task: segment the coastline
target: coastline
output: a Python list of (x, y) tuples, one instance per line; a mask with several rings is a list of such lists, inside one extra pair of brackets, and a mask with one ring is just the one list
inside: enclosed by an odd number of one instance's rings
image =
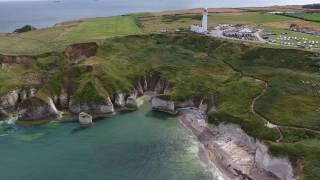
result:
[[(182, 126), (186, 129), (189, 134), (195, 138), (199, 145), (199, 153), (200, 159), (206, 163), (210, 168), (215, 170), (215, 175), (219, 175), (219, 179), (232, 180), (253, 180), (257, 179), (262, 180), (293, 180), (294, 178), (291, 163), (285, 158), (276, 158), (269, 155), (267, 147), (254, 138), (248, 136), (238, 125), (232, 124), (220, 124), (216, 126), (206, 123), (207, 116), (206, 109), (201, 106), (199, 108), (184, 106), (187, 108), (179, 108), (175, 110), (178, 112), (178, 120)], [(156, 93), (154, 92), (146, 91), (144, 95), (136, 99), (138, 108), (145, 102), (150, 102), (151, 99), (155, 97)], [(154, 105), (152, 102), (152, 107), (154, 110)], [(162, 107), (163, 105), (155, 104)]]
[[(222, 179), (229, 180), (248, 180), (261, 179), (266, 180), (293, 179), (292, 171), (290, 163), (285, 159), (280, 159), (269, 156), (264, 145), (245, 134), (237, 125), (231, 124), (221, 124), (217, 126), (206, 124), (206, 114), (198, 109), (196, 108), (183, 108), (179, 110), (178, 121), (189, 134), (194, 137), (199, 144), (200, 149), (199, 154), (201, 158), (210, 168), (217, 169), (219, 175)], [(268, 166), (266, 170), (263, 166), (267, 159)], [(262, 149), (266, 151), (261, 151)]]

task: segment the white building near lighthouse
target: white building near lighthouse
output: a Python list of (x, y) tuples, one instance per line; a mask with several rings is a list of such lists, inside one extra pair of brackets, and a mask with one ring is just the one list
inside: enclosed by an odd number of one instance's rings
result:
[(191, 25), (190, 29), (192, 32), (201, 33), (206, 33), (208, 30), (208, 10), (206, 9), (204, 9), (202, 21), (201, 25)]

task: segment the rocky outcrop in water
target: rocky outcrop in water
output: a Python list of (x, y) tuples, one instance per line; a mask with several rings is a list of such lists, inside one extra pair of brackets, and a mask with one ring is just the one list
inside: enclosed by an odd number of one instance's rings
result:
[(114, 108), (113, 103), (112, 103), (110, 98), (108, 96), (104, 101), (100, 102), (90, 103), (85, 103), (85, 102), (74, 104), (71, 100), (69, 107), (69, 111), (74, 114), (79, 114), (80, 112), (84, 112), (92, 114), (96, 116), (105, 115), (106, 115), (114, 113)]
[(92, 125), (93, 121), (92, 120), (93, 118), (90, 114), (83, 112), (82, 111), (79, 115), (79, 122), (81, 127), (90, 127)]
[(19, 92), (20, 94), (19, 90), (14, 90), (5, 95), (1, 97), (0, 98), (0, 105), (3, 109), (11, 111), (14, 110), (14, 109), (18, 102), (19, 98)]
[(17, 89), (10, 92), (0, 97), (0, 119), (4, 119), (9, 117), (11, 115), (16, 113), (18, 105), (23, 101), (30, 97), (33, 97), (35, 94), (37, 90), (35, 88), (31, 87), (24, 87), (26, 88)]
[(52, 99), (50, 97), (46, 100), (41, 99), (37, 97), (31, 97), (21, 102), (18, 107), (18, 120), (21, 121), (36, 121), (49, 119), (58, 117), (58, 111), (54, 104)]
[(176, 113), (175, 108), (175, 106), (174, 101), (172, 101), (164, 100), (156, 97), (154, 98), (153, 98), (151, 103), (152, 105), (152, 109), (158, 111), (166, 112), (171, 114), (175, 114)]
[(175, 108), (179, 108), (194, 107), (195, 106), (194, 101), (190, 99), (191, 100), (183, 101), (175, 101), (175, 102), (174, 105), (175, 103)]
[(137, 99), (137, 91), (134, 91), (134, 92), (130, 94), (130, 96), (126, 99), (126, 103), (125, 107), (129, 110), (137, 110), (139, 106)]
[[(148, 75), (138, 80), (135, 84), (134, 89), (130, 92), (116, 94), (112, 96), (112, 101), (110, 97), (106, 97), (104, 101), (90, 102), (80, 101), (79, 103), (75, 103), (76, 101), (72, 100), (72, 94), (75, 90), (67, 86), (62, 88), (61, 92), (55, 95), (54, 94), (46, 96), (45, 94), (41, 94), (41, 99), (36, 96), (38, 90), (33, 87), (25, 87), (13, 91), (4, 96), (0, 97), (0, 118), (7, 118), (10, 113), (18, 113), (19, 115), (18, 121), (46, 120), (53, 117), (56, 117), (58, 113), (58, 109), (62, 111), (67, 111), (77, 115), (81, 112), (90, 113), (95, 117), (102, 116), (108, 116), (115, 112), (115, 107), (119, 110), (137, 110), (143, 103), (146, 97), (153, 97), (157, 94), (161, 94), (169, 90), (169, 83), (163, 80), (159, 80), (156, 75)], [(86, 43), (82, 44), (73, 45), (66, 49), (65, 54), (66, 57), (76, 61), (82, 58), (94, 55), (96, 53), (95, 49), (96, 43)], [(169, 107), (165, 110), (174, 113), (174, 108)], [(147, 92), (148, 96), (142, 96)], [(80, 51), (83, 47), (84, 51)]]
[(0, 119), (3, 119), (9, 116), (9, 114), (14, 112), (18, 103), (19, 99), (19, 90), (14, 90), (5, 95), (0, 97)]

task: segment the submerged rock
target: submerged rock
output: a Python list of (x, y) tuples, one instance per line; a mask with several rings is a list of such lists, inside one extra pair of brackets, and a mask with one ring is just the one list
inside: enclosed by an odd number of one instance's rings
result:
[(93, 117), (89, 114), (84, 112), (81, 112), (79, 115), (79, 122), (81, 127), (89, 127), (91, 126), (93, 121), (92, 122)]
[(152, 102), (152, 109), (158, 111), (166, 112), (172, 114), (176, 114), (175, 108), (174, 101), (171, 101), (165, 100), (155, 97), (154, 99), (153, 97), (151, 104)]

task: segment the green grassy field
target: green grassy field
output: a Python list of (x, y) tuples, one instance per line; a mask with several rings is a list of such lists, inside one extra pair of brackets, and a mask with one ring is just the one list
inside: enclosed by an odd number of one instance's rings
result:
[[(271, 14), (264, 12), (238, 12), (234, 13), (209, 13), (208, 24), (212, 26), (222, 23), (239, 24), (259, 25), (264, 28), (275, 29), (287, 29), (293, 23), (307, 25), (313, 27), (320, 27), (320, 23), (308, 22), (291, 17), (281, 16)], [(174, 30), (178, 28), (185, 28), (189, 29), (191, 24), (199, 24), (201, 16), (197, 14), (186, 14), (182, 15), (158, 16), (143, 16), (139, 18), (144, 26), (144, 31), (149, 32), (158, 32), (162, 29)]]
[(32, 31), (24, 33), (18, 34), (0, 34), (0, 54), (28, 54), (33, 55), (40, 54), (53, 51), (63, 51), (66, 46), (73, 43), (86, 42), (90, 41), (94, 41), (98, 42), (107, 38), (118, 36), (123, 36), (135, 34), (141, 34), (141, 31), (136, 22), (135, 18), (132, 16), (115, 16), (117, 17), (112, 17), (89, 19), (74, 22), (64, 23), (60, 25), (54, 27)]
[[(267, 37), (271, 40), (276, 40), (279, 42), (281, 40), (277, 40), (282, 33), (286, 33), (285, 37), (286, 36), (301, 38), (306, 38), (311, 41), (320, 41), (320, 36), (317, 36), (304, 33), (288, 31), (291, 24), (295, 24), (299, 25), (303, 27), (320, 28), (320, 23), (314, 22), (310, 22), (299, 19), (292, 17), (283, 16), (270, 14), (266, 12), (259, 12), (243, 11), (245, 12), (221, 13), (209, 13), (208, 23), (210, 27), (214, 27), (215, 25), (223, 23), (230, 24), (243, 24), (255, 26), (263, 29), (267, 32), (270, 32), (276, 35), (270, 35)], [(201, 20), (201, 15), (197, 14), (179, 14), (175, 15), (153, 16), (138, 16), (143, 28), (143, 33), (160, 33), (163, 29), (173, 33), (176, 29), (182, 29), (189, 30), (191, 24), (199, 24)], [(281, 45), (277, 46), (273, 45), (273, 47), (281, 48)]]
[[(93, 41), (100, 42), (104, 39), (112, 37), (146, 33), (158, 33), (162, 30), (166, 29), (170, 31), (174, 31), (179, 28), (185, 29), (189, 29), (191, 24), (199, 24), (201, 17), (199, 14), (193, 14), (162, 16), (152, 16), (152, 14), (136, 14), (132, 15), (101, 18), (87, 19), (78, 21), (62, 23), (54, 27), (37, 30), (19, 34), (0, 34), (0, 54), (27, 54), (34, 55), (54, 51), (60, 52), (68, 45), (74, 43)], [(237, 12), (233, 13), (211, 13), (209, 17), (209, 25), (213, 26), (220, 23), (233, 23), (248, 24), (262, 27), (269, 31), (278, 33), (287, 31), (291, 36), (304, 37), (311, 39), (320, 40), (320, 38), (314, 36), (301, 33), (288, 32), (286, 29), (293, 23), (319, 28), (320, 24), (318, 23), (308, 22), (291, 17), (289, 17), (274, 15), (263, 12)], [(275, 36), (271, 36), (271, 38), (275, 38)]]
[(295, 126), (300, 127), (307, 127), (313, 129), (320, 129), (320, 125), (318, 120), (319, 108), (317, 105), (320, 100), (320, 93), (318, 90), (320, 86), (318, 83), (320, 79), (319, 70), (319, 65), (320, 59), (315, 54), (302, 51), (290, 50), (258, 49), (256, 50), (249, 51), (242, 56), (240, 60), (235, 60), (229, 59), (230, 63), (239, 69), (246, 73), (268, 81), (271, 87), (267, 91), (265, 95), (257, 101), (257, 111), (264, 115), (264, 116), (278, 124)]
[(320, 22), (320, 13), (306, 13), (308, 14), (304, 14), (303, 17), (304, 19), (313, 21)]
[(320, 13), (305, 13), (299, 12), (301, 13), (295, 13), (285, 14), (284, 16), (292, 17), (295, 18), (305, 20), (307, 21), (318, 22), (319, 24), (320, 20)]

